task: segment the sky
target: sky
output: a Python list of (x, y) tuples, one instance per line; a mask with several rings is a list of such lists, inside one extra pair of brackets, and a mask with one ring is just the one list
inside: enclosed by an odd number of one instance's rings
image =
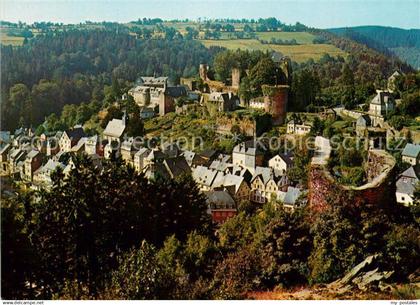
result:
[(150, 18), (158, 17), (164, 19), (231, 18), (260, 18), (275, 17), (285, 23), (294, 23), (298, 21), (308, 26), (322, 28), (367, 25), (379, 25), (406, 28), (420, 28), (420, 0), (279, 0), (176, 0), (0, 0), (0, 19), (15, 22), (20, 21), (30, 23), (37, 21), (47, 21), (67, 23), (77, 23), (87, 21), (109, 21), (126, 22), (145, 17)]

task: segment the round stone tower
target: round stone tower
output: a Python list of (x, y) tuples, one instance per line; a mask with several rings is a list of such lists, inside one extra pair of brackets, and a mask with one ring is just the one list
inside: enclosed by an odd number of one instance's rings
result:
[(264, 96), (264, 104), (265, 112), (272, 114), (273, 124), (275, 125), (279, 125), (284, 123), (286, 118), (287, 110), (288, 97), (289, 85), (276, 85), (278, 86), (263, 85), (262, 89)]

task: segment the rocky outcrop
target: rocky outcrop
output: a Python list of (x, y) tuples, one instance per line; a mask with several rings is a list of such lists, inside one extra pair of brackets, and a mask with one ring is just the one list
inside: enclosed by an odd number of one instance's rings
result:
[(378, 255), (373, 255), (368, 257), (356, 266), (350, 271), (342, 278), (328, 285), (329, 289), (337, 290), (343, 292), (351, 290), (357, 288), (360, 290), (365, 291), (369, 289), (375, 289), (386, 290), (389, 285), (385, 282), (391, 278), (395, 271), (381, 271), (377, 263)]

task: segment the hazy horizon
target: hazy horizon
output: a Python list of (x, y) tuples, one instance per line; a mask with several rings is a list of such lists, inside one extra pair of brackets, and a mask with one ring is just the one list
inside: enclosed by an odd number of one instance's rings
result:
[(161, 18), (166, 20), (177, 19), (219, 18), (252, 19), (275, 17), (285, 23), (291, 23), (300, 22), (308, 26), (320, 28), (326, 28), (369, 25), (374, 25), (396, 27), (407, 29), (413, 28), (420, 29), (420, 1), (415, 0), (403, 1), (389, 0), (385, 1), (371, 0), (364, 1), (360, 0), (316, 0), (281, 1), (267, 0), (251, 0), (239, 1), (209, 0), (205, 1), (191, 0), (148, 1), (120, 0), (55, 0), (6, 0), (1, 2), (1, 20), (13, 22), (21, 21), (28, 23), (47, 21), (65, 23), (78, 23), (86, 21), (100, 22), (101, 21), (120, 22), (124, 23), (145, 17), (150, 18)]

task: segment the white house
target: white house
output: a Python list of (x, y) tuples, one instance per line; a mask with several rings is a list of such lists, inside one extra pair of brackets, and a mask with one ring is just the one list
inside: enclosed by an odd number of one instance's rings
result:
[(404, 206), (408, 206), (413, 205), (414, 201), (414, 193), (416, 188), (419, 183), (420, 171), (420, 166), (412, 166), (402, 173), (396, 184), (396, 194), (397, 202), (403, 204)]
[(293, 166), (293, 162), (289, 155), (281, 154), (277, 154), (269, 160), (268, 164), (270, 168), (272, 168), (277, 176), (286, 174), (287, 170)]
[(371, 118), (373, 127), (374, 126), (382, 125), (384, 120), (385, 116), (395, 109), (395, 101), (392, 95), (389, 91), (377, 90), (377, 94), (370, 103), (369, 108), (369, 114)]
[(48, 187), (52, 185), (51, 174), (58, 168), (64, 169), (65, 167), (62, 163), (54, 161), (50, 158), (47, 163), (34, 172), (33, 182), (35, 186), (35, 188), (41, 186)]
[(135, 153), (134, 158), (134, 166), (136, 170), (136, 171), (140, 172), (144, 169), (145, 165), (145, 158), (150, 154), (151, 150), (147, 148), (140, 148), (140, 150)]
[(117, 142), (121, 142), (122, 138), (123, 135), (126, 128), (126, 114), (124, 114), (122, 118), (123, 119), (113, 119), (109, 121), (103, 133), (104, 137), (104, 139), (108, 140), (108, 144), (109, 143), (113, 141)]
[(208, 169), (207, 167), (203, 166), (198, 166), (192, 169), (192, 176), (194, 180), (197, 184), (200, 190), (203, 191), (210, 191), (212, 187), (214, 179), (215, 179), (218, 172), (219, 171)]
[(418, 164), (419, 164), (420, 158), (420, 145), (408, 143), (405, 147), (402, 153), (402, 160), (414, 166)]
[(298, 123), (293, 120), (292, 120), (287, 123), (287, 133), (292, 134), (300, 135), (304, 135), (308, 134), (311, 130), (312, 126), (310, 124), (306, 123)]
[(265, 108), (264, 97), (258, 97), (256, 98), (250, 99), (249, 103), (249, 107), (251, 108), (258, 109), (263, 109)]
[(59, 140), (59, 144), (60, 150), (66, 152), (70, 152), (74, 146), (78, 144), (79, 140), (83, 137), (85, 137), (85, 134), (82, 127), (78, 126), (73, 127), (75, 128), (66, 131), (62, 134)]
[(258, 146), (251, 141), (245, 142), (239, 144), (234, 147), (232, 155), (232, 163), (237, 166), (240, 166), (247, 169), (253, 174), (256, 166), (261, 166), (263, 162), (263, 155), (261, 151), (255, 146)]

